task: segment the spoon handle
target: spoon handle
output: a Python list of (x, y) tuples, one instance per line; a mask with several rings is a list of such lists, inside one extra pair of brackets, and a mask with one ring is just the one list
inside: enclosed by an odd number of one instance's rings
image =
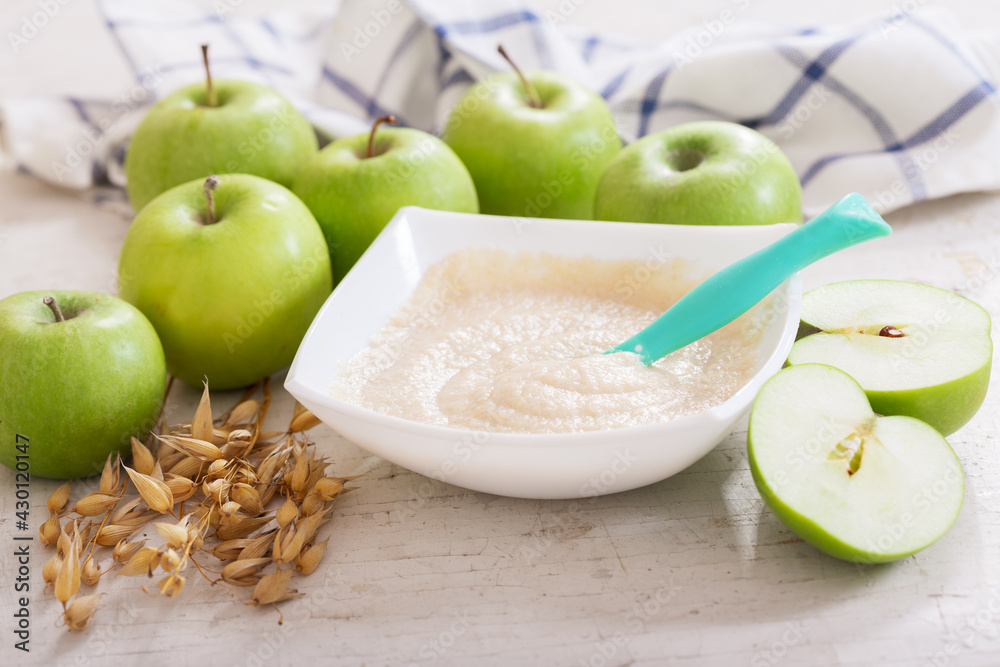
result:
[(861, 242), (890, 235), (892, 229), (860, 194), (848, 195), (819, 215), (770, 245), (724, 268), (700, 283), (642, 331), (606, 353), (625, 351), (637, 353), (647, 365), (721, 328), (749, 310), (794, 273), (822, 258)]

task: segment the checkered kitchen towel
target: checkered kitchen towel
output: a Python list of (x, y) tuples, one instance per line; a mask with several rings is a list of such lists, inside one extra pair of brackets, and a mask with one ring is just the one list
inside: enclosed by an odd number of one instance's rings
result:
[[(440, 131), (448, 112), (472, 81), (507, 68), (495, 50), (501, 42), (525, 68), (554, 68), (575, 77), (606, 98), (626, 140), (696, 119), (725, 119), (750, 126), (773, 138), (791, 159), (803, 184), (806, 215), (813, 215), (850, 191), (862, 192), (884, 212), (922, 199), (1000, 187), (1000, 31), (965, 31), (948, 12), (930, 9), (892, 15), (851, 25), (827, 27), (753, 24), (739, 19), (748, 0), (736, 0), (715, 19), (652, 44), (640, 44), (569, 27), (562, 12), (573, 10), (573, 0), (562, 2), (559, 10), (541, 11), (524, 0), (369, 0), (349, 0), (324, 14), (278, 14), (262, 20), (236, 19), (229, 10), (242, 0), (217, 0), (209, 7), (163, 0), (102, 0), (92, 6), (115, 48), (110, 51), (135, 79), (114, 99), (94, 99), (60, 96), (0, 101), (5, 146), (18, 168), (69, 188), (84, 188), (106, 180), (120, 185), (126, 141), (149, 103), (185, 83), (202, 80), (198, 44), (211, 43), (214, 76), (253, 79), (285, 92), (325, 136), (335, 137), (364, 131), (373, 117), (392, 112), (406, 125)], [(8, 35), (15, 52), (25, 45)]]

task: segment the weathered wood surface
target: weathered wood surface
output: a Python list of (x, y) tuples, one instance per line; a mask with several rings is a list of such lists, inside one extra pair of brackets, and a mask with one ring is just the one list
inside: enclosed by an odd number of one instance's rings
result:
[[(324, 530), (333, 537), (324, 564), (315, 575), (297, 581), (304, 598), (283, 605), (284, 626), (273, 610), (249, 608), (190, 573), (187, 590), (175, 601), (146, 596), (136, 580), (103, 580), (98, 589), (108, 593), (90, 630), (73, 634), (57, 626), (58, 603), (41, 594), (41, 568), (49, 554), (32, 545), (31, 654), (14, 651), (13, 473), (0, 468), (0, 663), (43, 665), (193, 664), (198, 665), (666, 665), (1000, 665), (1000, 379), (995, 374), (985, 407), (969, 425), (949, 438), (964, 466), (967, 483), (965, 507), (951, 532), (926, 551), (887, 567), (857, 567), (822, 555), (789, 532), (765, 508), (751, 481), (745, 454), (746, 420), (710, 455), (675, 477), (636, 491), (584, 501), (529, 501), (478, 494), (418, 476), (371, 456), (322, 426), (312, 433), (339, 474), (365, 474), (336, 506), (333, 520)], [(969, 195), (921, 204), (888, 216), (895, 234), (826, 259), (803, 273), (806, 288), (837, 280), (880, 277), (931, 283), (974, 298), (1000, 322), (1000, 195)], [(130, 217), (119, 194), (99, 199), (67, 194), (5, 169), (0, 178), (0, 298), (27, 288), (111, 289), (119, 247)], [(582, 6), (576, 18), (597, 25), (603, 12), (619, 31), (631, 23), (597, 3)], [(35, 480), (31, 490), (33, 529), (45, 518), (44, 502), (55, 483)], [(172, 395), (169, 410), (183, 415), (193, 409), (199, 392), (183, 387)], [(275, 426), (285, 424), (293, 408), (289, 396), (278, 390), (272, 417)], [(776, 18), (789, 3), (776, 1), (749, 8), (752, 18)], [(827, 4), (810, 10), (820, 20), (845, 20)], [(693, 23), (712, 12), (692, 6), (676, 11)], [(968, 1), (958, 7), (963, 16), (974, 16), (979, 3)], [(215, 394), (217, 406), (233, 400), (233, 394)]]

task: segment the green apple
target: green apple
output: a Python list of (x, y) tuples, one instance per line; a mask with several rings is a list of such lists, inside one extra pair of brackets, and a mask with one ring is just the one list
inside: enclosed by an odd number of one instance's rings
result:
[(788, 364), (823, 363), (845, 370), (864, 388), (875, 412), (887, 415), (908, 415), (925, 421), (946, 436), (957, 430), (973, 417), (985, 400), (992, 364), (991, 321), (986, 311), (972, 301), (948, 291), (915, 283), (885, 280), (859, 280), (829, 284), (812, 290), (803, 296), (802, 322), (817, 331), (795, 342), (788, 360)]
[(152, 107), (134, 133), (126, 155), (125, 166), (128, 196), (137, 212), (156, 196), (175, 186), (213, 174), (232, 173), (254, 174), (290, 187), (299, 169), (317, 151), (317, 140), (314, 129), (286, 98), (263, 85), (242, 81), (221, 80), (213, 84), (209, 73), (206, 83), (187, 86), (164, 98)]
[(475, 187), (465, 166), (448, 146), (434, 136), (415, 129), (397, 128), (378, 129), (382, 122), (396, 122), (392, 116), (376, 119), (371, 132), (334, 141), (303, 165), (292, 189), (311, 210), (322, 228), (330, 250), (335, 282), (339, 282), (401, 207), (411, 205), (440, 210), (475, 213), (479, 210)]
[(100, 472), (110, 452), (129, 453), (131, 436), (144, 440), (155, 425), (164, 398), (166, 375), (163, 349), (153, 327), (141, 312), (122, 300), (106, 294), (80, 291), (22, 292), (0, 300), (0, 443), (0, 464), (34, 476), (65, 479), (91, 476)]
[(320, 227), (304, 204), (285, 187), (256, 176), (236, 174), (197, 180), (168, 190), (148, 204), (135, 219), (126, 236), (119, 261), (119, 293), (148, 317), (162, 340), (169, 372), (189, 384), (199, 386), (206, 376), (213, 390), (245, 386), (288, 366), (311, 321), (333, 288), (329, 256)]
[(751, 474), (766, 504), (783, 523), (810, 544), (835, 557), (860, 563), (881, 563), (901, 559), (929, 546), (951, 528), (964, 500), (964, 478), (960, 462), (947, 442), (933, 427), (908, 416), (876, 416), (859, 384), (844, 372), (823, 364), (804, 364), (783, 369), (763, 386), (752, 408), (748, 436), (748, 451)]
[(621, 148), (612, 115), (603, 99), (569, 77), (550, 71), (537, 71), (523, 74), (515, 67), (516, 73), (497, 75), (473, 85), (451, 112), (442, 137), (468, 167), (475, 183), (481, 211), (487, 214), (552, 218), (593, 219), (594, 196), (601, 174)]
[(595, 219), (611, 221), (708, 225), (755, 225), (802, 221), (801, 187), (793, 167), (777, 145), (758, 132), (734, 123), (718, 121), (701, 121), (683, 124), (638, 140), (624, 149), (607, 168), (598, 187), (595, 202)]

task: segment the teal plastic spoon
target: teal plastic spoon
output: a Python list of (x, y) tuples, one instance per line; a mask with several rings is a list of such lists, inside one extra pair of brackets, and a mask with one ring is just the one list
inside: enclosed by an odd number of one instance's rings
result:
[(647, 365), (721, 328), (752, 308), (790, 276), (820, 259), (861, 242), (890, 235), (891, 228), (862, 196), (856, 193), (848, 195), (815, 218), (768, 246), (728, 266), (700, 283), (642, 331), (604, 354), (624, 351), (637, 353)]

